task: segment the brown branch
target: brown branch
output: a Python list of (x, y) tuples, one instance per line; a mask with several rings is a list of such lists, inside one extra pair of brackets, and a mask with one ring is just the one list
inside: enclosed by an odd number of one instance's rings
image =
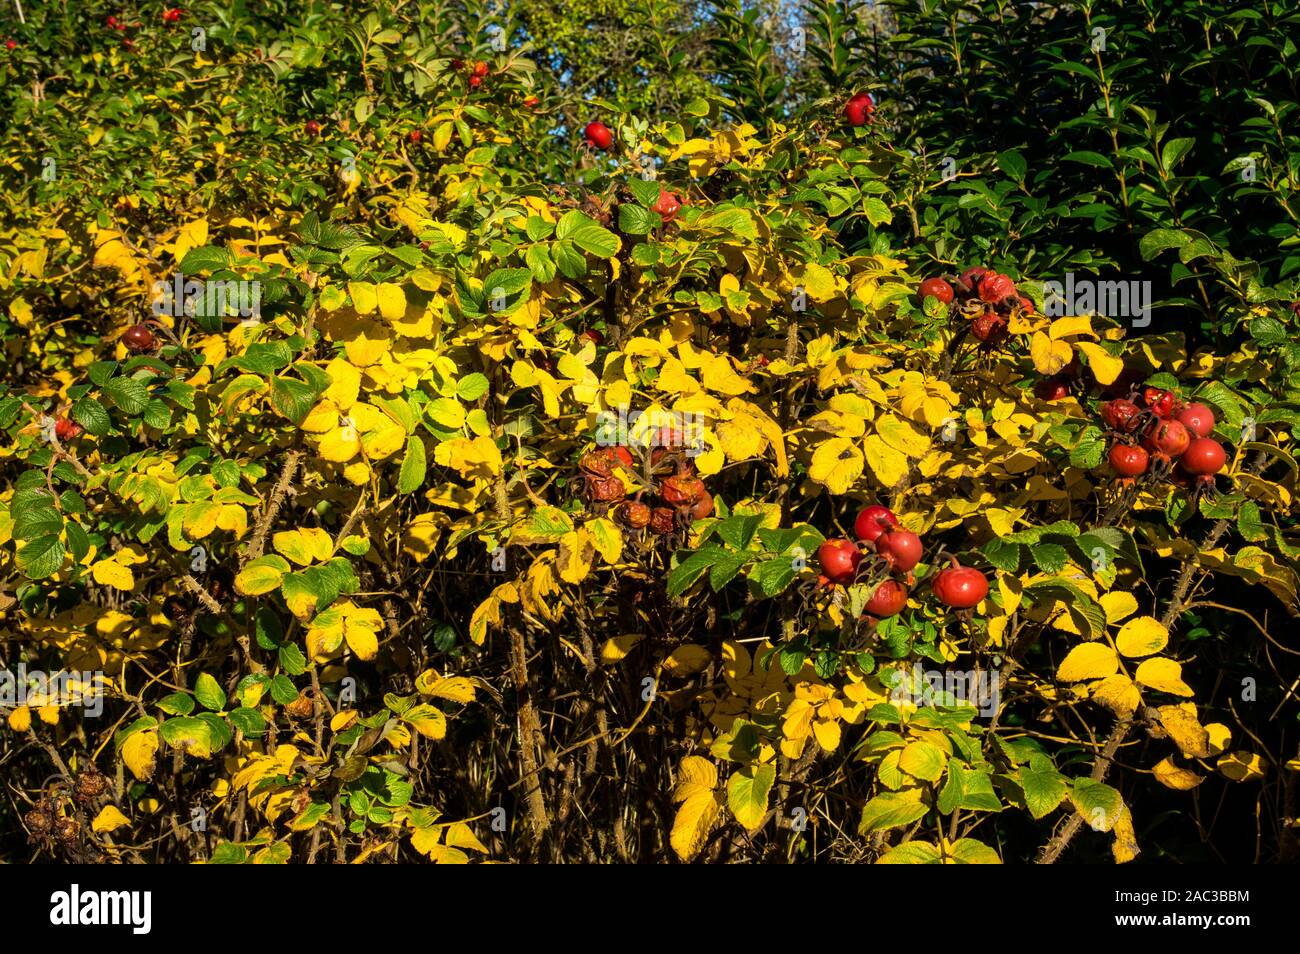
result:
[(249, 562), (262, 556), (264, 552), (266, 538), (277, 516), (302, 457), (302, 452), (292, 451), (287, 455), (278, 480), (267, 503), (266, 508), (251, 539), (241, 564), (241, 568)]
[(526, 657), (526, 650), (522, 628), (517, 623), (509, 627), (511, 671), (518, 701), (518, 723), (523, 773), (523, 778), (527, 780), (526, 796), (533, 830), (532, 834), (535, 842), (549, 826), (549, 819), (538, 773), (540, 769), (537, 758), (538, 744), (541, 728), (529, 688)]

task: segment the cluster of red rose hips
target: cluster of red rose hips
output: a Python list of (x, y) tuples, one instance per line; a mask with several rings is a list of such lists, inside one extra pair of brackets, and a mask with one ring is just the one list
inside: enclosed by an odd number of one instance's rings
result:
[(845, 118), (850, 125), (856, 127), (871, 123), (875, 107), (874, 98), (868, 92), (858, 92), (847, 101), (843, 110)]
[(628, 501), (626, 488), (614, 469), (620, 466), (631, 473), (634, 466), (632, 453), (626, 446), (597, 448), (583, 456), (580, 466), (584, 476), (584, 494), (589, 504), (602, 504), (613, 509), (613, 517), (624, 526), (638, 531), (648, 527), (656, 534), (668, 535), (712, 514), (714, 509), (713, 499), (679, 446), (655, 447), (651, 453), (650, 469), (652, 478), (658, 478), (657, 493), (641, 491)]
[(934, 297), (968, 321), (971, 335), (989, 347), (994, 347), (1006, 338), (1010, 316), (1017, 310), (1032, 314), (1035, 309), (1031, 300), (1019, 294), (1014, 282), (1009, 276), (975, 265), (951, 280), (947, 277), (934, 277), (923, 280), (918, 289), (920, 298)]
[(1175, 462), (1184, 474), (1196, 478), (1198, 490), (1213, 490), (1216, 476), (1226, 464), (1226, 453), (1222, 445), (1211, 436), (1216, 422), (1213, 411), (1203, 403), (1182, 403), (1173, 392), (1154, 387), (1145, 387), (1139, 395), (1135, 390), (1127, 397), (1113, 399), (1100, 405), (1101, 416), (1114, 436), (1108, 455), (1109, 465), (1127, 485), (1149, 471), (1156, 480), (1169, 475)]
[[(923, 551), (922, 539), (915, 533), (899, 528), (896, 515), (883, 505), (870, 505), (858, 513), (853, 529), (859, 543), (841, 538), (826, 540), (818, 550), (818, 559), (821, 569), (819, 584), (826, 586), (878, 581), (865, 607), (867, 613), (876, 618), (894, 616), (905, 607), (909, 593), (906, 585), (913, 582), (912, 571), (920, 561)], [(937, 573), (931, 583), (931, 590), (941, 602), (954, 609), (965, 610), (976, 606), (988, 594), (988, 581), (984, 574), (975, 568), (963, 566), (953, 556), (950, 566)], [(904, 582), (891, 578), (892, 574), (903, 574)]]
[[(482, 86), (490, 71), (489, 65), (484, 61), (479, 60), (473, 63), (469, 70), (468, 84), (471, 89), (477, 89)], [(459, 58), (453, 58), (450, 63), (452, 69), (457, 72), (463, 71), (467, 64)]]

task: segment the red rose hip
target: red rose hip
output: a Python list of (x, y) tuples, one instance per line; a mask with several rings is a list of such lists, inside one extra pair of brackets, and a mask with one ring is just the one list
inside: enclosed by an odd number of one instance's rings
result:
[(906, 605), (908, 593), (905, 587), (896, 581), (887, 579), (879, 584), (865, 606), (866, 611), (874, 616), (883, 618), (895, 615), (900, 612)]
[(855, 521), (854, 528), (855, 534), (860, 541), (875, 542), (880, 536), (891, 528), (898, 525), (898, 519), (891, 510), (881, 505), (870, 505), (859, 512)]
[(823, 543), (818, 551), (818, 558), (824, 576), (836, 583), (849, 583), (853, 581), (862, 554), (852, 542), (842, 539), (832, 539)]
[(1197, 438), (1207, 438), (1212, 434), (1216, 421), (1213, 411), (1205, 404), (1194, 402), (1186, 405), (1177, 415), (1177, 420), (1181, 423)]
[(974, 568), (962, 566), (954, 560), (953, 565), (937, 574), (932, 585), (933, 592), (940, 601), (955, 609), (967, 609), (973, 607), (988, 595), (988, 580), (982, 572)]
[(1204, 477), (1212, 476), (1222, 470), (1226, 462), (1226, 454), (1222, 445), (1212, 438), (1200, 437), (1191, 441), (1179, 461), (1180, 467), (1189, 474)]
[(584, 138), (589, 146), (602, 150), (610, 149), (613, 143), (613, 135), (610, 129), (604, 124), (598, 121), (594, 121), (587, 124), (583, 131)]
[(142, 354), (152, 350), (155, 342), (155, 336), (145, 324), (138, 324), (130, 327), (124, 332), (121, 339), (124, 346), (131, 352), (135, 354)]
[(1111, 466), (1119, 475), (1126, 477), (1135, 477), (1146, 472), (1149, 461), (1149, 455), (1145, 449), (1137, 445), (1121, 444), (1116, 444), (1109, 450), (1108, 459)]
[(929, 296), (937, 297), (943, 304), (950, 304), (954, 298), (954, 289), (945, 279), (936, 277), (927, 279), (919, 285), (919, 294), (922, 300)]
[(877, 552), (896, 570), (905, 573), (912, 570), (920, 561), (923, 549), (920, 538), (917, 534), (904, 530), (892, 530), (881, 535), (876, 541)]

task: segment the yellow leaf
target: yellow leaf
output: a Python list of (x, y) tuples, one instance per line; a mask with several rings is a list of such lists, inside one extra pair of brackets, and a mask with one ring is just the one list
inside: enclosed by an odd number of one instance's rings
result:
[(313, 553), (306, 536), (299, 530), (277, 532), (273, 534), (272, 541), (273, 548), (299, 566), (306, 566), (313, 562)]
[(336, 732), (340, 732), (345, 730), (358, 721), (359, 713), (355, 710), (345, 710), (337, 713), (332, 717), (329, 724), (331, 731)]
[(1073, 352), (1068, 343), (1050, 338), (1040, 331), (1034, 333), (1031, 339), (1031, 357), (1037, 371), (1041, 374), (1050, 376), (1059, 372), (1072, 360)]
[(911, 424), (891, 414), (885, 413), (876, 420), (876, 431), (884, 441), (888, 445), (909, 458), (918, 459), (930, 450), (931, 443), (929, 438), (919, 434)]
[(678, 781), (672, 797), (673, 801), (682, 801), (702, 791), (712, 791), (718, 784), (717, 768), (710, 760), (700, 756), (689, 756), (683, 759), (679, 768)]
[(1114, 623), (1124, 619), (1136, 612), (1139, 607), (1136, 598), (1130, 593), (1119, 591), (1113, 591), (1100, 596), (1099, 601), (1103, 608), (1108, 623)]
[(903, 454), (886, 444), (879, 434), (871, 434), (866, 437), (863, 443), (865, 459), (879, 483), (886, 488), (893, 488), (905, 478), (908, 472), (908, 460)]
[(92, 822), (92, 830), (97, 833), (104, 833), (111, 832), (123, 826), (129, 826), (130, 822), (118, 808), (112, 805), (108, 805), (101, 810)]
[(396, 321), (401, 319), (405, 313), (407, 305), (405, 295), (401, 287), (393, 283), (386, 282), (378, 284), (377, 291), (377, 302), (381, 316), (390, 321)]
[(720, 423), (715, 430), (728, 460), (735, 462), (757, 457), (763, 450), (767, 442), (765, 436), (749, 415), (737, 415), (733, 420)]
[(369, 314), (376, 310), (378, 303), (376, 287), (372, 283), (366, 282), (349, 282), (348, 287), (348, 293), (352, 300), (354, 310), (361, 314)]
[(721, 811), (722, 803), (720, 796), (713, 791), (702, 791), (684, 800), (675, 817), (670, 837), (670, 844), (676, 854), (684, 861), (689, 860), (700, 850), (716, 822)]
[(345, 411), (352, 407), (358, 397), (361, 380), (361, 371), (342, 358), (336, 357), (327, 364), (325, 370), (331, 379), (331, 383), (321, 397), (331, 401), (340, 411)]
[(99, 561), (92, 566), (91, 571), (93, 579), (98, 583), (128, 592), (134, 589), (135, 583), (134, 575), (131, 570), (111, 559)]
[(702, 367), (702, 381), (706, 389), (723, 394), (736, 395), (756, 391), (756, 387), (749, 381), (739, 376), (735, 370), (732, 359), (724, 355), (706, 357)]
[(1180, 791), (1187, 791), (1196, 787), (1204, 781), (1204, 777), (1194, 772), (1176, 765), (1171, 756), (1163, 759), (1153, 767), (1153, 773), (1157, 781), (1166, 787)]
[(676, 649), (664, 660), (664, 668), (669, 674), (679, 677), (685, 677), (701, 671), (707, 667), (713, 659), (710, 652), (701, 646), (690, 644), (684, 644)]
[(1095, 642), (1088, 642), (1075, 646), (1067, 655), (1058, 668), (1056, 678), (1063, 682), (1073, 682), (1110, 676), (1117, 672), (1119, 665), (1118, 657), (1113, 649), (1107, 645)]
[(1100, 680), (1092, 685), (1091, 699), (1124, 717), (1130, 716), (1141, 703), (1140, 692), (1134, 682), (1127, 676), (1121, 673), (1116, 673)]
[(1194, 691), (1181, 680), (1181, 665), (1175, 661), (1166, 657), (1155, 657), (1144, 661), (1138, 668), (1135, 674), (1135, 680), (1145, 686), (1179, 696), (1190, 697), (1194, 695)]
[(468, 677), (437, 677), (433, 670), (428, 670), (416, 679), (416, 690), (422, 694), (450, 700), (459, 703), (469, 703), (476, 699), (475, 681)]
[(1204, 727), (1207, 734), (1207, 755), (1218, 755), (1226, 750), (1231, 741), (1231, 730), (1225, 725), (1218, 723), (1210, 723)]
[(415, 728), (417, 732), (424, 736), (437, 740), (445, 737), (447, 727), (445, 714), (434, 706), (422, 703), (412, 707), (402, 714), (401, 718)]
[(1078, 342), (1074, 345), (1083, 353), (1088, 360), (1088, 366), (1099, 383), (1105, 385), (1113, 383), (1124, 369), (1124, 359), (1112, 355), (1096, 344), (1089, 342)]
[(1216, 763), (1216, 767), (1220, 773), (1230, 780), (1240, 782), (1266, 778), (1266, 767), (1264, 761), (1259, 755), (1243, 750), (1237, 750), (1220, 757)]
[(344, 463), (353, 459), (361, 449), (361, 440), (355, 424), (349, 422), (325, 434), (318, 446), (318, 452), (322, 459), (339, 463)]
[(644, 637), (640, 635), (626, 635), (607, 639), (600, 650), (601, 663), (610, 664), (620, 661), (628, 655), (637, 643), (641, 641)]
[(137, 780), (145, 781), (151, 777), (155, 769), (156, 755), (159, 745), (157, 730), (150, 729), (135, 732), (122, 744), (121, 755), (125, 764)]
[(816, 720), (812, 726), (813, 734), (821, 748), (827, 752), (834, 752), (838, 747), (841, 740), (841, 729), (839, 723), (833, 720)]
[(1148, 656), (1164, 649), (1168, 642), (1168, 631), (1159, 621), (1150, 616), (1142, 616), (1130, 620), (1123, 625), (1116, 636), (1116, 646), (1121, 654), (1130, 658)]
[(344, 637), (348, 645), (360, 660), (367, 661), (375, 657), (378, 650), (378, 641), (377, 634), (383, 623), (382, 618), (376, 610), (356, 607), (349, 603), (345, 603), (345, 612), (343, 626)]
[(560, 539), (556, 567), (561, 579), (572, 584), (580, 583), (590, 572), (592, 559), (595, 549), (590, 543), (589, 536), (582, 528), (567, 533)]
[(16, 733), (22, 733), (28, 731), (31, 725), (31, 709), (25, 705), (21, 705), (14, 708), (10, 713), (8, 719), (9, 728)]
[(852, 441), (846, 438), (833, 438), (822, 443), (814, 453), (808, 473), (811, 479), (825, 485), (830, 492), (837, 495), (846, 493), (863, 471), (863, 456)]
[(1209, 755), (1209, 733), (1199, 722), (1194, 704), (1184, 703), (1158, 707), (1157, 712), (1162, 726), (1169, 734), (1184, 756), (1191, 758), (1201, 758)]
[(809, 298), (816, 302), (823, 303), (837, 296), (838, 290), (836, 279), (833, 273), (823, 266), (815, 263), (809, 263), (804, 266), (803, 273), (799, 281), (799, 285), (804, 288)]
[(1081, 334), (1096, 337), (1091, 325), (1091, 318), (1083, 314), (1083, 316), (1064, 316), (1056, 319), (1051, 323), (1048, 332), (1051, 339), (1062, 339), (1074, 335)]
[(449, 824), (445, 836), (444, 841), (447, 846), (454, 848), (468, 849), (483, 854), (488, 854), (488, 850), (474, 834), (467, 824), (460, 822)]
[(623, 539), (621, 531), (613, 522), (606, 518), (599, 518), (585, 522), (583, 529), (589, 541), (601, 555), (605, 562), (612, 565), (617, 563), (621, 555), (623, 546)]
[(1140, 851), (1137, 842), (1131, 814), (1127, 806), (1122, 809), (1112, 831), (1114, 838), (1112, 845), (1112, 855), (1116, 864), (1126, 863), (1136, 858)]

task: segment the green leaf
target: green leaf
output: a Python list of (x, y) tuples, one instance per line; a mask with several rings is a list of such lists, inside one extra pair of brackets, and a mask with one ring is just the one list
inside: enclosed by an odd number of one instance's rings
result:
[(625, 203), (619, 207), (619, 230), (625, 234), (632, 235), (645, 235), (662, 225), (662, 217), (657, 213), (637, 205)]
[(108, 433), (111, 428), (111, 421), (108, 411), (96, 399), (84, 397), (74, 403), (70, 411), (71, 419), (81, 426), (86, 432), (96, 436), (102, 436)]
[(279, 665), (290, 675), (299, 675), (307, 670), (307, 662), (304, 652), (296, 645), (289, 643), (279, 647), (278, 652)]
[(194, 688), (194, 695), (205, 708), (212, 711), (221, 711), (226, 703), (226, 695), (214, 677), (207, 673), (201, 673), (196, 680)]
[(300, 424), (315, 404), (318, 392), (305, 382), (292, 378), (273, 375), (270, 379), (271, 403), (277, 412), (295, 424)]
[(727, 556), (727, 552), (720, 547), (709, 545), (695, 551), (683, 551), (689, 553), (668, 575), (667, 590), (669, 597), (678, 597), (688, 589), (720, 558)]
[(188, 715), (193, 711), (195, 704), (194, 698), (188, 692), (176, 692), (168, 695), (158, 701), (157, 705), (164, 712), (170, 715)]
[(229, 268), (233, 263), (233, 258), (227, 250), (216, 246), (204, 246), (197, 248), (191, 249), (183, 258), (180, 264), (180, 272), (189, 275), (195, 275), (206, 272), (214, 272)]
[(1070, 800), (1085, 822), (1096, 831), (1110, 831), (1118, 820), (1124, 806), (1121, 793), (1113, 787), (1089, 778), (1080, 778), (1074, 780), (1070, 793)]
[(1073, 161), (1100, 168), (1112, 169), (1112, 160), (1108, 157), (1094, 151), (1081, 150), (1068, 153), (1061, 158), (1065, 161)]
[(255, 738), (264, 735), (267, 730), (267, 724), (265, 719), (259, 711), (253, 708), (239, 707), (228, 713), (229, 720), (244, 736)]
[(555, 507), (541, 506), (536, 508), (531, 512), (525, 531), (527, 537), (545, 540), (558, 540), (566, 534), (574, 531), (574, 524), (569, 515)]
[(628, 185), (639, 204), (647, 209), (651, 208), (657, 203), (661, 190), (661, 186), (657, 180), (647, 180), (640, 177), (634, 177), (628, 180)]
[(741, 553), (727, 553), (720, 557), (710, 570), (710, 586), (715, 592), (719, 590), (734, 578), (742, 567), (749, 561), (750, 555)]
[(893, 848), (887, 852), (878, 860), (877, 864), (940, 864), (942, 860), (939, 850), (935, 845), (925, 842), (909, 841)]
[(1001, 859), (993, 848), (973, 838), (963, 838), (954, 843), (949, 850), (949, 856), (951, 863), (960, 864), (975, 864), (984, 865), (1001, 863)]
[(11, 533), (14, 538), (24, 541), (51, 534), (58, 535), (64, 529), (64, 520), (60, 513), (51, 506), (39, 506), (19, 509), (13, 523)]
[(296, 700), (299, 694), (293, 683), (287, 676), (280, 674), (273, 678), (270, 691), (272, 699), (281, 705), (285, 705)]
[(743, 769), (732, 774), (727, 784), (727, 802), (729, 808), (738, 821), (750, 831), (755, 831), (761, 826), (767, 813), (769, 795), (775, 781), (776, 773), (774, 764), (766, 763)]
[(551, 257), (546, 246), (539, 243), (529, 247), (525, 254), (525, 260), (535, 279), (541, 283), (548, 283), (554, 279), (557, 268), (556, 264)]
[(32, 540), (19, 549), (16, 556), (18, 568), (30, 579), (42, 579), (53, 575), (61, 569), (66, 553), (64, 545), (56, 534), (49, 534)]
[(494, 270), (483, 281), (484, 295), (490, 299), (499, 295), (507, 297), (512, 297), (531, 287), (532, 273), (529, 268), (506, 268)]
[(406, 451), (400, 470), (397, 483), (398, 492), (402, 494), (412, 493), (422, 485), (425, 479), (427, 466), (425, 449), (423, 441), (419, 437), (413, 436), (408, 439)]
[(924, 817), (931, 810), (924, 802), (906, 797), (899, 793), (887, 792), (870, 799), (863, 808), (860, 822), (858, 828), (858, 833), (864, 835), (873, 832), (908, 825)]
[(458, 380), (457, 385), (457, 394), (463, 401), (475, 401), (488, 391), (489, 385), (488, 379), (482, 373), (474, 372)]
[(763, 561), (754, 565), (747, 574), (747, 578), (756, 584), (763, 596), (770, 598), (785, 590), (793, 580), (797, 572), (792, 557), (778, 557), (773, 559)]
[(270, 554), (250, 561), (235, 578), (235, 590), (242, 595), (256, 596), (268, 593), (280, 586), (285, 576), (290, 570), (290, 564), (282, 556)]
[(199, 717), (191, 716), (168, 718), (159, 728), (160, 737), (172, 747), (195, 752), (195, 754), (210, 753), (218, 748), (212, 735), (208, 722)]
[(115, 405), (129, 415), (136, 415), (141, 413), (148, 404), (148, 389), (142, 381), (133, 378), (117, 377), (112, 379), (105, 385), (104, 392)]
[(1149, 261), (1156, 257), (1162, 252), (1171, 248), (1181, 249), (1188, 245), (1190, 239), (1186, 234), (1179, 230), (1161, 228), (1153, 230), (1142, 237), (1139, 246), (1140, 253), (1143, 259)]

